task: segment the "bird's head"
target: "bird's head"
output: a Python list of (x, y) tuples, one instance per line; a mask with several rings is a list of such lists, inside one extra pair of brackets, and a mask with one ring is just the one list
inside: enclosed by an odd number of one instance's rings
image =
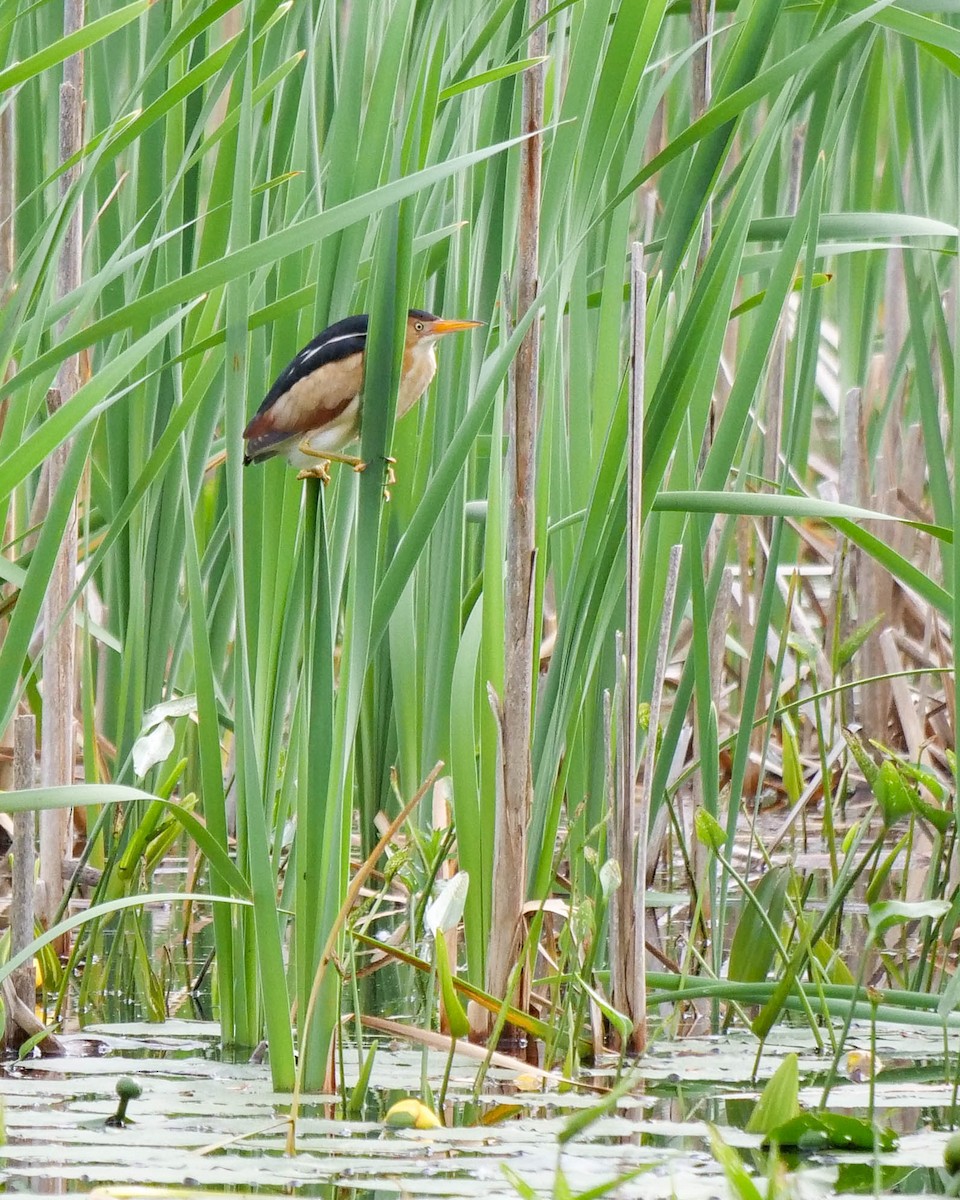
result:
[(408, 347), (423, 345), (430, 346), (439, 338), (450, 333), (467, 330), (480, 326), (483, 322), (468, 320), (443, 318), (422, 310), (412, 309), (408, 315), (406, 342)]

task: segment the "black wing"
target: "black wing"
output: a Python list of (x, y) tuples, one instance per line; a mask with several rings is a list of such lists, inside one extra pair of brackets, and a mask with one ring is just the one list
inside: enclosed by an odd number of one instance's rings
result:
[(258, 418), (268, 411), (296, 382), (328, 363), (335, 362), (364, 351), (367, 337), (368, 316), (364, 314), (346, 318), (326, 328), (301, 350), (280, 374), (275, 381), (244, 432), (244, 437), (248, 437)]

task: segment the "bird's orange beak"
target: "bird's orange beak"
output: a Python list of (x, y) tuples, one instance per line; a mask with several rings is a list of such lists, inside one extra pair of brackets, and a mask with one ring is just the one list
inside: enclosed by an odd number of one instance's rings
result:
[(479, 321), (455, 319), (448, 319), (440, 318), (434, 322), (430, 332), (436, 335), (440, 335), (459, 331), (463, 331), (483, 325), (485, 323)]

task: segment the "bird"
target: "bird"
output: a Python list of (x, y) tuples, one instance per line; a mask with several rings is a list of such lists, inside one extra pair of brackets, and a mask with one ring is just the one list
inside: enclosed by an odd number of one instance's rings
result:
[[(246, 443), (243, 465), (260, 462), (281, 454), (299, 471), (298, 478), (316, 478), (328, 483), (330, 462), (342, 462), (361, 472), (368, 466), (359, 456), (343, 452), (361, 437), (363, 384), (369, 319), (367, 313), (344, 318), (329, 326), (308, 343), (280, 374), (242, 433)], [(470, 330), (484, 324), (479, 321), (443, 318), (421, 309), (410, 309), (407, 318), (403, 361), (396, 415), (400, 419), (425, 392), (437, 370), (435, 343), (448, 333)], [(388, 458), (388, 485), (393, 471)]]

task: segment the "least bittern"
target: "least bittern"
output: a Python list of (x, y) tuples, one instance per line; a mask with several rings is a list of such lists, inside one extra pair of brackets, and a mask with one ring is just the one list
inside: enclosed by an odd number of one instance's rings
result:
[[(360, 438), (362, 417), (361, 393), (363, 388), (368, 325), (366, 314), (348, 317), (328, 327), (302, 349), (278, 377), (242, 435), (247, 442), (244, 463), (258, 462), (280, 454), (300, 470), (298, 478), (317, 477), (327, 483), (329, 462), (345, 462), (360, 472), (367, 466), (360, 457), (343, 452)], [(424, 393), (437, 370), (435, 343), (444, 334), (471, 329), (483, 323), (469, 320), (445, 319), (421, 310), (409, 310), (396, 416), (400, 419)]]

